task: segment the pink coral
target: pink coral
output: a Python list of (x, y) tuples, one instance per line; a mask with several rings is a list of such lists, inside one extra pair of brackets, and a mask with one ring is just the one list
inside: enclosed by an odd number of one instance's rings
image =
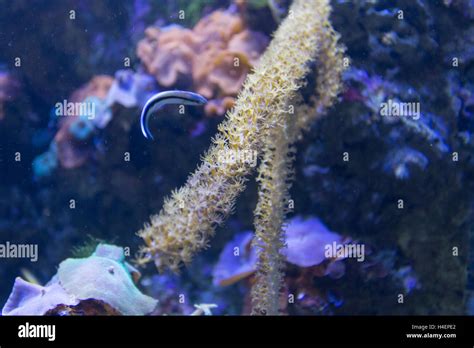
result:
[(228, 95), (236, 95), (244, 81), (247, 74), (250, 70), (251, 66), (246, 56), (241, 53), (233, 53), (229, 51), (224, 51), (217, 56), (214, 62), (214, 67), (208, 76), (208, 80), (219, 90), (221, 94)]
[(167, 87), (184, 85), (188, 88), (192, 88), (210, 100), (210, 105), (205, 109), (207, 116), (220, 115), (233, 106), (235, 98), (251, 68), (258, 63), (258, 59), (268, 43), (268, 39), (264, 34), (246, 29), (245, 24), (241, 16), (227, 11), (218, 10), (200, 20), (192, 30), (175, 26), (163, 29), (155, 28), (148, 28), (145, 32), (145, 38), (140, 41), (137, 47), (137, 54), (148, 72), (154, 76), (160, 85)]
[(146, 38), (140, 41), (137, 48), (137, 54), (147, 69), (148, 72), (154, 76), (160, 85), (167, 87), (175, 84), (182, 77), (190, 76), (192, 69), (192, 61), (194, 53), (194, 44), (192, 33), (189, 29), (174, 28), (167, 30), (162, 30), (155, 28), (148, 28), (145, 32)]
[(235, 98), (227, 96), (221, 99), (214, 99), (209, 101), (205, 106), (205, 111), (207, 115), (211, 116), (224, 114), (226, 110), (230, 109), (234, 106), (235, 102)]
[(253, 236), (252, 232), (249, 231), (238, 234), (230, 243), (229, 241), (220, 255), (219, 260), (214, 269), (213, 274), (213, 281), (214, 285), (225, 286), (230, 285), (240, 280), (245, 278), (255, 272), (256, 268), (257, 254), (255, 249), (251, 244)]
[(328, 230), (326, 226), (317, 218), (311, 218), (304, 220), (299, 217), (295, 217), (290, 222), (286, 230), (286, 238), (287, 248), (284, 248), (282, 252), (286, 257), (287, 261), (302, 267), (307, 267), (320, 264), (326, 260), (325, 253), (325, 246), (330, 245), (334, 242), (341, 243), (343, 239), (341, 236)]
[[(285, 239), (286, 247), (282, 249), (282, 253), (285, 257), (286, 261), (301, 268), (310, 268), (311, 273), (320, 277), (327, 276), (336, 279), (341, 278), (345, 273), (345, 264), (336, 258), (328, 259), (325, 255), (325, 247), (334, 243), (346, 243), (348, 240), (336, 233), (330, 231), (318, 218), (312, 217), (305, 219), (298, 216), (288, 221), (289, 222), (285, 232)], [(225, 246), (214, 269), (213, 275), (215, 285), (225, 286), (232, 284), (253, 274), (256, 269), (257, 256), (254, 247), (250, 246), (253, 236), (252, 232), (247, 231), (239, 234)], [(239, 253), (234, 254), (237, 246)]]
[(240, 32), (244, 29), (244, 24), (243, 19), (239, 16), (226, 11), (217, 10), (200, 20), (196, 25), (193, 30), (200, 39), (201, 41), (206, 42), (214, 41), (221, 42), (225, 45), (234, 35)]
[(263, 47), (267, 46), (268, 41), (267, 37), (263, 33), (259, 32), (253, 31), (247, 29), (232, 37), (228, 44), (228, 50), (232, 52), (244, 54), (247, 58), (251, 66), (252, 65), (256, 65), (258, 62)]
[[(58, 158), (60, 163), (63, 168), (76, 168), (84, 164), (90, 155), (90, 145), (83, 139), (76, 139), (72, 133), (71, 128), (75, 124), (81, 127), (79, 115), (71, 115), (67, 117), (63, 117), (60, 121), (60, 127), (55, 136), (54, 141), (56, 145)], [(93, 96), (101, 99), (105, 99), (110, 88), (113, 82), (113, 78), (106, 75), (100, 75), (93, 78), (86, 84), (72, 94), (69, 100), (71, 102), (81, 102), (88, 97)], [(81, 126), (87, 126), (86, 124)]]

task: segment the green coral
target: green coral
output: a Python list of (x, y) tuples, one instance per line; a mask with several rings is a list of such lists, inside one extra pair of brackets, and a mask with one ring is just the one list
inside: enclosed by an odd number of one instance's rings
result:
[(155, 308), (157, 304), (156, 300), (141, 293), (134, 283), (134, 277), (137, 271), (125, 261), (124, 249), (113, 245), (103, 244), (99, 244), (94, 253), (86, 258), (71, 258), (67, 259), (60, 264), (57, 275), (57, 279), (66, 292), (78, 300), (82, 300), (93, 299), (102, 301), (110, 305), (124, 315), (142, 315), (151, 313)]
[(102, 243), (105, 243), (105, 240), (100, 239), (90, 235), (87, 235), (86, 240), (81, 245), (73, 247), (73, 248), (71, 252), (73, 258), (85, 258), (91, 255), (95, 252), (97, 246)]

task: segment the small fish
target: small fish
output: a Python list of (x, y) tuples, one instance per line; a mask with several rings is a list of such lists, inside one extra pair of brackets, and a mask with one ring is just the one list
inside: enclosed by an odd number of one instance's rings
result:
[(141, 129), (143, 134), (145, 138), (153, 140), (153, 137), (149, 129), (148, 124), (150, 116), (153, 112), (157, 111), (163, 106), (169, 104), (196, 105), (203, 105), (207, 103), (207, 99), (200, 95), (199, 94), (187, 91), (174, 90), (170, 91), (161, 92), (156, 94), (147, 101), (142, 111), (141, 116)]

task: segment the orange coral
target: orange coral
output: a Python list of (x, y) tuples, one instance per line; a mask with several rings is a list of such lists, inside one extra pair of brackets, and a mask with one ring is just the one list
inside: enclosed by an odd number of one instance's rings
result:
[(146, 38), (140, 41), (137, 48), (137, 54), (147, 68), (148, 72), (156, 77), (157, 81), (163, 86), (168, 87), (175, 84), (181, 77), (189, 76), (192, 70), (192, 60), (195, 53), (192, 32), (186, 29), (175, 28), (165, 31), (155, 28), (148, 28), (145, 32)]
[(235, 103), (235, 98), (227, 96), (221, 99), (214, 99), (208, 102), (205, 107), (205, 111), (207, 115), (211, 116), (224, 114), (225, 112), (233, 107)]
[(218, 56), (217, 56), (214, 62), (214, 68), (208, 76), (208, 80), (220, 91), (220, 94), (227, 95), (237, 95), (237, 94), (247, 75), (251, 67), (247, 58), (243, 53), (233, 53), (229, 51), (224, 51)]
[(54, 137), (54, 141), (57, 147), (57, 153), (58, 159), (62, 167), (68, 169), (75, 168), (79, 167), (85, 163), (89, 156), (89, 152), (87, 148), (84, 144), (78, 144), (69, 130), (72, 124), (77, 121), (77, 117), (66, 117), (60, 128)]
[(176, 86), (191, 87), (210, 100), (209, 104), (205, 109), (207, 115), (221, 115), (233, 105), (234, 99), (237, 95), (247, 74), (258, 61), (260, 55), (268, 44), (268, 39), (264, 34), (246, 29), (245, 24), (241, 16), (226, 11), (218, 10), (200, 20), (192, 30), (187, 29), (176, 26), (164, 30), (157, 28), (148, 28), (145, 32), (145, 38), (140, 41), (137, 47), (137, 54), (148, 72), (154, 76), (160, 85), (165, 87)]
[(200, 20), (193, 29), (194, 33), (204, 41), (221, 41), (224, 43), (228, 42), (234, 35), (240, 32), (244, 29), (244, 24), (243, 20), (240, 16), (232, 14), (226, 11), (217, 10)]
[(267, 39), (265, 35), (260, 32), (253, 31), (248, 29), (239, 33), (232, 37), (228, 44), (228, 51), (245, 54), (250, 64), (253, 65), (257, 64), (261, 53), (262, 53), (262, 46), (266, 45)]
[[(57, 147), (58, 160), (63, 168), (76, 168), (84, 164), (89, 157), (90, 153), (90, 149), (87, 142), (76, 140), (70, 130), (71, 126), (79, 120), (77, 116), (80, 115), (72, 115), (67, 117), (62, 117), (60, 121), (60, 127), (54, 138), (54, 141)], [(86, 84), (74, 92), (69, 99), (70, 102), (81, 102), (88, 97), (92, 96), (105, 99), (114, 79), (110, 76), (104, 75), (99, 75), (94, 77)]]

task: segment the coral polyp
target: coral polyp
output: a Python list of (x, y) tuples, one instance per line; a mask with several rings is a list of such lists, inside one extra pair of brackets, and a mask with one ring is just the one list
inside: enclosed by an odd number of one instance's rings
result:
[(297, 96), (309, 71), (309, 63), (315, 60), (322, 35), (328, 23), (329, 6), (327, 2), (296, 0), (291, 9), (291, 15), (281, 24), (255, 70), (246, 80), (237, 100), (235, 107), (227, 114), (226, 119), (219, 127), (219, 133), (214, 137), (212, 145), (202, 159), (202, 163), (190, 177), (185, 185), (174, 192), (165, 202), (160, 214), (152, 217), (150, 222), (139, 234), (146, 244), (141, 251), (140, 262), (154, 261), (159, 270), (163, 270), (167, 267), (177, 272), (182, 263), (190, 263), (193, 255), (207, 247), (209, 240), (213, 235), (216, 227), (224, 221), (232, 211), (236, 198), (245, 188), (247, 177), (254, 169), (244, 161), (222, 161), (226, 153), (259, 152), (269, 138), (266, 134), (271, 130), (282, 126), (280, 117), (285, 114), (288, 106)]

